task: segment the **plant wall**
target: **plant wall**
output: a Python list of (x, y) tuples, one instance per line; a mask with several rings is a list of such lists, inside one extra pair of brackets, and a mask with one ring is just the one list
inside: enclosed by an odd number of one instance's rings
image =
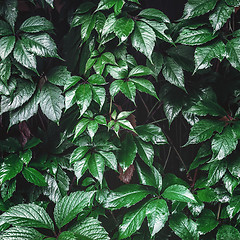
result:
[(173, 21), (157, 8), (146, 8), (142, 1), (134, 0), (100, 0), (84, 1), (62, 0), (6, 0), (0, 2), (0, 203), (0, 240), (82, 239), (97, 240), (118, 239), (139, 240), (162, 239), (204, 240), (240, 239), (240, 158), (238, 142), (240, 138), (240, 31), (239, 0), (190, 0), (185, 4), (181, 19)]

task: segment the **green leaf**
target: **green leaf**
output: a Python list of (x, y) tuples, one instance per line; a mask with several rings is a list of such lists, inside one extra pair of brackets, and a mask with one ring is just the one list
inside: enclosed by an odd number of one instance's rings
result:
[(119, 228), (119, 239), (124, 239), (130, 236), (138, 230), (141, 226), (143, 221), (146, 216), (146, 212), (147, 204), (145, 203), (128, 211), (124, 216), (123, 221)]
[(116, 2), (116, 0), (101, 0), (99, 3), (97, 8), (96, 11), (109, 9), (113, 7)]
[(95, 15), (95, 20), (96, 18), (95, 25), (95, 30), (99, 33), (97, 34), (101, 35), (101, 33), (103, 30), (104, 25), (106, 21), (106, 19), (105, 15), (101, 12), (97, 12)]
[(227, 126), (221, 134), (217, 134), (213, 137), (212, 144), (212, 149), (213, 155), (212, 159), (221, 160), (230, 154), (235, 150), (238, 143), (238, 140), (237, 140), (234, 132), (231, 126)]
[(8, 37), (3, 37), (0, 39), (0, 43), (1, 47), (0, 54), (1, 59), (4, 60), (12, 51), (14, 47), (15, 43), (15, 36), (6, 36)]
[(132, 45), (136, 50), (141, 52), (142, 53), (151, 61), (151, 58), (153, 50), (155, 45), (156, 37), (155, 33), (151, 27), (147, 24), (143, 22), (140, 21), (136, 21), (134, 31), (132, 35)]
[(192, 18), (194, 17), (203, 15), (207, 13), (213, 9), (214, 9), (215, 6), (217, 2), (217, 0), (213, 0), (210, 2), (207, 0), (200, 0), (202, 1), (195, 0), (191, 0), (187, 3), (186, 4), (184, 10), (184, 19)]
[(222, 225), (219, 229), (216, 236), (216, 240), (226, 240), (224, 239), (233, 240), (240, 239), (240, 234), (238, 230), (232, 226), (230, 225)]
[(160, 192), (162, 188), (162, 177), (156, 168), (153, 165), (151, 168), (145, 165), (141, 162), (137, 162), (136, 165), (140, 182), (141, 184), (154, 187), (155, 188)]
[(133, 163), (136, 156), (137, 150), (137, 148), (132, 135), (131, 134), (127, 134), (125, 138), (121, 143), (121, 149), (119, 153), (118, 160), (119, 163), (123, 170), (123, 172), (125, 172), (129, 166)]
[(70, 163), (75, 163), (73, 162), (79, 161), (83, 158), (88, 151), (89, 151), (90, 147), (86, 146), (82, 146), (77, 148), (72, 152), (70, 159)]
[(114, 27), (114, 32), (119, 39), (121, 44), (123, 42), (124, 42), (132, 32), (134, 28), (134, 22), (131, 18), (123, 17), (122, 17), (115, 22)]
[(0, 20), (0, 34), (1, 38), (3, 36), (13, 35), (13, 32), (11, 27), (10, 24), (4, 21)]
[(16, 0), (7, 0), (3, 2), (5, 3), (4, 6), (4, 17), (8, 22), (11, 26), (13, 30), (15, 25), (15, 24), (18, 14), (18, 1)]
[(33, 184), (41, 187), (42, 186), (46, 186), (47, 184), (45, 180), (45, 179), (42, 174), (35, 169), (33, 168), (28, 167), (24, 167), (23, 171), (22, 172), (22, 173), (24, 177), (28, 182), (33, 183)]
[[(16, 179), (12, 179), (12, 180), (4, 182), (1, 187), (1, 196), (4, 202), (11, 198), (13, 195), (13, 194), (16, 190)], [(4, 209), (5, 212), (8, 209)], [(1, 211), (3, 211), (2, 209)]]
[(82, 118), (77, 124), (75, 128), (75, 129), (74, 133), (75, 131), (74, 139), (75, 139), (86, 130), (88, 123), (89, 125), (90, 119), (84, 118)]
[(96, 20), (95, 15), (88, 15), (88, 16), (84, 18), (84, 22), (82, 24), (81, 29), (81, 33), (82, 43), (86, 42), (89, 38), (93, 29), (94, 29), (95, 24)]
[[(119, 66), (109, 66), (111, 65), (107, 66), (107, 70), (111, 76), (115, 79), (126, 79), (128, 76), (128, 67), (127, 65)], [(116, 82), (116, 81), (117, 80), (113, 81)]]
[(180, 65), (179, 65), (175, 62), (173, 58), (167, 57), (166, 59), (165, 57), (164, 66), (162, 72), (163, 75), (165, 79), (166, 80), (172, 84), (184, 90), (185, 90), (184, 81), (184, 75), (183, 70)]
[(204, 28), (199, 29), (195, 30), (186, 28), (183, 28), (180, 33), (176, 41), (176, 43), (180, 43), (185, 45), (189, 45), (193, 46), (197, 45), (201, 45), (214, 39), (217, 35), (213, 35), (213, 34), (210, 29)]
[(212, 202), (217, 201), (217, 198), (216, 193), (213, 189), (208, 187), (209, 188), (205, 188), (197, 191), (197, 196), (200, 201), (205, 202)]
[(54, 5), (54, 0), (45, 0), (45, 2), (49, 4), (53, 9), (54, 7), (53, 3)]
[(88, 82), (94, 85), (105, 85), (106, 83), (106, 82), (103, 76), (102, 76), (98, 74), (94, 74), (92, 75), (88, 78)]
[(124, 81), (122, 80), (116, 80), (112, 82), (109, 89), (110, 95), (113, 97), (119, 92), (121, 88), (124, 83)]
[(22, 170), (23, 166), (23, 162), (21, 161), (19, 161), (19, 157), (17, 155), (13, 154), (12, 154), (5, 158), (3, 163), (1, 164), (0, 171), (0, 183), (3, 184), (4, 182), (13, 178)]
[(115, 154), (111, 152), (99, 151), (98, 153), (104, 158), (105, 162), (106, 165), (110, 168), (116, 171), (117, 171), (117, 160), (115, 155), (113, 155)]
[(36, 239), (40, 240), (45, 239), (45, 236), (40, 233), (36, 230), (32, 228), (23, 227), (15, 226), (17, 227), (12, 227), (6, 230), (1, 234), (1, 238), (5, 240), (10, 240), (14, 239), (21, 240), (36, 240)]
[(212, 137), (213, 133), (216, 132), (221, 133), (225, 125), (225, 123), (221, 121), (217, 120), (203, 119), (198, 122), (191, 128), (191, 132), (190, 132), (188, 141), (185, 145), (185, 146), (191, 144), (197, 144), (201, 142), (203, 142)]
[(111, 13), (107, 18), (103, 27), (102, 32), (102, 36), (107, 35), (110, 33), (112, 33), (114, 31), (114, 27), (115, 23), (117, 20), (114, 13)]
[(142, 140), (146, 142), (150, 142), (150, 141), (154, 144), (159, 145), (163, 144), (167, 144), (167, 140), (160, 127), (156, 126), (152, 124), (147, 124), (145, 125), (137, 126), (135, 129), (138, 135)]
[(229, 173), (227, 172), (224, 176), (223, 178), (223, 182), (225, 187), (230, 194), (232, 194), (234, 190), (239, 184), (239, 180), (233, 176)]
[(116, 15), (119, 15), (120, 14), (123, 7), (125, 3), (125, 1), (123, 0), (116, 0), (116, 2), (114, 6), (114, 11)]
[(54, 57), (58, 58), (57, 48), (55, 43), (51, 37), (46, 33), (42, 33), (37, 35), (29, 34), (23, 34), (21, 38), (22, 43), (23, 43), (25, 48), (30, 52), (37, 55), (37, 56), (46, 57)]
[(146, 66), (152, 70), (152, 74), (156, 80), (162, 68), (163, 64), (163, 57), (161, 53), (159, 52), (153, 52), (152, 57), (152, 64), (148, 59), (147, 61), (146, 65), (148, 65)]
[(65, 88), (64, 90), (67, 90), (69, 87), (68, 83), (71, 78), (71, 73), (68, 71), (66, 66), (59, 66), (52, 68), (48, 74), (47, 75), (47, 80), (51, 83), (55, 85), (62, 86), (66, 87)]
[(208, 209), (204, 209), (200, 216), (199, 217), (196, 222), (198, 225), (198, 229), (200, 232), (200, 234), (205, 234), (213, 230), (213, 229), (217, 227), (218, 223), (218, 222), (215, 215), (212, 211)]
[(194, 221), (183, 214), (182, 213), (178, 213), (173, 215), (172, 216), (169, 223), (170, 228), (174, 231), (174, 233), (182, 239), (185, 240), (195, 240), (199, 239), (199, 234), (197, 230), (197, 225)]
[(77, 102), (79, 106), (80, 110), (80, 115), (83, 115), (86, 110), (87, 110), (91, 103), (92, 99), (92, 90), (90, 85), (88, 84), (82, 84), (77, 88), (76, 92), (76, 96)]
[(148, 8), (143, 10), (138, 14), (138, 16), (151, 20), (155, 20), (159, 22), (171, 23), (170, 22), (170, 21), (168, 17), (162, 12), (160, 10), (152, 8)]
[(104, 208), (110, 209), (113, 210), (119, 209), (123, 207), (127, 208), (135, 204), (140, 201), (147, 196), (150, 192), (144, 187), (140, 185), (133, 184), (129, 184), (127, 185), (123, 185), (116, 189), (110, 192), (107, 197), (104, 201), (103, 204)]
[(134, 83), (130, 81), (126, 81), (128, 82), (123, 82), (121, 85), (120, 91), (130, 100), (134, 103), (135, 103), (136, 89), (136, 87)]
[(2, 213), (2, 217), (7, 223), (23, 227), (29, 227), (44, 228), (52, 230), (54, 230), (54, 226), (53, 222), (45, 210), (41, 207), (37, 205), (33, 204), (20, 204), (10, 208), (8, 211), (3, 214)]
[(208, 186), (210, 186), (216, 184), (224, 175), (226, 171), (227, 167), (227, 165), (225, 161), (217, 161), (212, 163), (211, 163), (208, 175)]
[(47, 83), (42, 87), (40, 95), (40, 101), (39, 99), (41, 109), (43, 113), (47, 116), (47, 118), (55, 122), (59, 122), (60, 119), (62, 114), (62, 110), (64, 107), (64, 97), (60, 94), (62, 94), (62, 92), (60, 88), (54, 85)]
[(152, 167), (154, 156), (154, 150), (152, 144), (150, 143), (145, 142), (140, 139), (136, 138), (134, 139), (137, 147), (137, 152), (143, 161), (150, 167)]
[(133, 127), (129, 121), (124, 119), (122, 120), (118, 120), (117, 124), (120, 124), (118, 125), (125, 129), (135, 132), (135, 131)]
[(163, 192), (162, 196), (165, 198), (172, 200), (174, 200), (182, 202), (197, 203), (196, 199), (195, 198), (188, 188), (182, 185), (175, 184), (170, 186)]
[(238, 7), (240, 4), (239, 0), (225, 0), (225, 1), (229, 6)]
[(130, 78), (131, 77), (138, 77), (142, 76), (151, 75), (152, 73), (151, 69), (148, 68), (148, 67), (141, 65), (137, 65), (139, 66), (134, 67), (129, 73), (128, 77)]
[[(11, 73), (11, 62), (8, 57), (7, 59), (4, 60), (0, 62), (0, 78), (3, 82), (4, 83), (6, 84), (10, 77)], [(4, 95), (8, 95), (10, 94), (8, 89), (3, 92)], [(6, 88), (6, 86), (2, 87), (0, 87), (0, 91), (2, 91), (1, 88)], [(2, 86), (2, 83), (1, 84)]]
[(218, 42), (202, 47), (197, 47), (195, 51), (194, 58), (195, 64), (195, 68), (194, 72), (201, 69), (205, 69), (211, 66), (211, 60), (215, 58), (219, 59), (221, 61), (223, 60), (226, 54), (225, 45), (222, 41), (218, 41)]
[(89, 154), (88, 154), (84, 157), (75, 162), (74, 163), (74, 172), (78, 180), (81, 178), (88, 168), (88, 162), (91, 156), (90, 152)]
[(104, 87), (96, 86), (92, 86), (92, 98), (98, 105), (99, 103), (100, 109), (101, 110), (105, 102), (106, 96), (106, 92)]
[[(74, 233), (69, 231), (65, 231), (63, 232), (58, 236), (58, 240), (77, 240), (77, 239), (74, 234)], [(55, 238), (53, 239), (55, 240)]]
[(233, 39), (227, 42), (226, 47), (226, 57), (228, 61), (229, 61), (231, 65), (239, 71), (240, 71), (240, 38), (233, 38)]
[(105, 166), (105, 161), (101, 154), (95, 153), (93, 154), (92, 154), (88, 161), (88, 166), (89, 170), (93, 177), (94, 177), (101, 183), (102, 183), (103, 177)]
[(217, 5), (214, 11), (209, 17), (210, 22), (215, 32), (222, 28), (223, 26), (231, 16), (231, 15), (234, 11), (234, 8), (227, 5), (224, 0), (221, 0)]
[(228, 207), (227, 205), (227, 209), (226, 209), (230, 219), (232, 219), (240, 210), (240, 196), (232, 196), (232, 199), (231, 197)]
[(35, 71), (33, 72), (37, 72), (36, 68), (37, 66), (36, 57), (28, 51), (25, 45), (25, 42), (21, 40), (18, 40), (16, 43), (14, 50), (13, 55), (16, 61), (18, 62), (25, 67), (29, 69)]
[(238, 179), (240, 178), (240, 157), (238, 155), (234, 155), (234, 157), (229, 159), (231, 160), (229, 161), (228, 162), (228, 169), (231, 174)]
[(105, 229), (101, 226), (101, 222), (96, 219), (92, 217), (88, 217), (81, 222), (79, 222), (74, 226), (70, 228), (70, 231), (74, 233), (78, 238), (77, 239), (96, 240), (110, 240), (110, 237), (109, 239), (108, 234)]
[(31, 33), (37, 33), (37, 32), (53, 30), (54, 28), (52, 22), (48, 21), (46, 18), (38, 16), (32, 16), (24, 21), (20, 27), (19, 30), (24, 32)]
[(168, 219), (169, 213), (167, 203), (162, 199), (156, 199), (154, 200), (149, 202), (147, 206), (147, 211), (146, 211), (148, 223), (149, 231), (150, 229), (151, 236), (153, 236), (161, 230), (164, 226)]
[(94, 192), (93, 191), (89, 192), (78, 191), (72, 193), (68, 196), (65, 196), (61, 201), (57, 202), (57, 203), (54, 209), (54, 217), (56, 224), (59, 228), (61, 228), (71, 221), (86, 207), (90, 206), (91, 200), (93, 196)]

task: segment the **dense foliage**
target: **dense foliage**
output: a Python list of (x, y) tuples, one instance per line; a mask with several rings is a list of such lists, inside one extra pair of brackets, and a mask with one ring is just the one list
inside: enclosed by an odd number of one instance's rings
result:
[(239, 0), (189, 0), (185, 5), (181, 19), (173, 22), (158, 8), (147, 8), (137, 0), (97, 0), (87, 1), (61, 0), (0, 0), (0, 212), (0, 239), (36, 240), (47, 239), (68, 240), (147, 239), (200, 239), (235, 240), (240, 239), (240, 158), (238, 142), (240, 138), (240, 31)]

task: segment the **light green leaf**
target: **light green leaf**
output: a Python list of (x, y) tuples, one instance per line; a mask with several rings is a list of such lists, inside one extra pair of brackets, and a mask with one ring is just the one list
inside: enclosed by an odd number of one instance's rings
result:
[(123, 170), (124, 173), (127, 169), (133, 162), (136, 156), (137, 150), (136, 144), (135, 143), (131, 134), (127, 134), (125, 138), (121, 143), (121, 149), (119, 153), (118, 160), (119, 163)]
[(123, 0), (116, 0), (116, 2), (114, 6), (114, 11), (116, 15), (119, 15), (120, 14), (124, 4), (125, 4), (125, 1)]
[(162, 71), (162, 73), (165, 79), (172, 84), (184, 90), (185, 90), (184, 81), (184, 75), (182, 67), (175, 62), (173, 58), (167, 57), (164, 62), (164, 67)]
[(131, 18), (123, 17), (122, 17), (115, 22), (114, 27), (114, 32), (119, 39), (121, 44), (123, 42), (124, 42), (132, 32), (134, 28), (134, 22)]
[(183, 28), (180, 33), (176, 41), (176, 43), (180, 43), (185, 45), (189, 45), (193, 46), (197, 45), (201, 45), (214, 39), (218, 35), (213, 35), (213, 34), (210, 29), (205, 28), (197, 29), (198, 30), (193, 29)]
[(240, 239), (240, 234), (238, 230), (232, 226), (230, 225), (222, 225), (219, 229), (216, 236), (216, 240), (224, 240), (228, 239), (229, 240), (233, 240)]
[(212, 150), (213, 154), (212, 159), (221, 160), (230, 154), (235, 150), (238, 143), (238, 141), (234, 132), (231, 126), (227, 126), (221, 134), (217, 134), (213, 137), (212, 144)]
[(96, 153), (92, 154), (88, 161), (88, 166), (89, 170), (93, 177), (95, 177), (102, 185), (103, 176), (105, 168), (105, 160), (102, 155), (98, 154), (99, 153)]
[(45, 179), (42, 174), (35, 169), (33, 168), (28, 167), (24, 167), (23, 171), (22, 172), (22, 173), (24, 177), (28, 182), (33, 183), (33, 184), (41, 187), (42, 186), (46, 186), (47, 184), (45, 180)]
[(83, 115), (86, 110), (87, 110), (91, 103), (92, 99), (92, 89), (90, 85), (88, 84), (82, 84), (77, 88), (76, 93), (76, 97), (78, 105), (80, 109), (80, 115)]
[(64, 107), (64, 97), (60, 94), (62, 94), (62, 92), (60, 88), (54, 85), (47, 83), (42, 87), (40, 95), (40, 101), (39, 99), (41, 109), (44, 114), (51, 120), (55, 122), (59, 122), (60, 119), (62, 114), (62, 110)]
[(91, 203), (91, 200), (94, 194), (94, 192), (93, 191), (89, 192), (88, 192), (79, 191), (71, 193), (69, 196), (65, 196), (61, 201), (57, 202), (57, 203), (54, 209), (54, 217), (56, 224), (59, 228), (61, 228), (74, 219), (85, 207), (89, 207)]
[(81, 146), (77, 148), (72, 152), (70, 159), (70, 163), (75, 163), (73, 162), (79, 161), (83, 158), (88, 151), (89, 151), (90, 147), (86, 146)]
[(118, 125), (125, 129), (135, 132), (135, 131), (132, 125), (128, 120), (124, 119), (122, 120), (118, 120), (116, 124), (120, 124)]
[[(67, 77), (67, 81), (66, 82), (65, 80), (64, 91), (67, 91), (68, 90), (82, 80), (82, 77), (78, 76), (74, 76), (70, 77), (70, 78), (66, 76)], [(61, 79), (64, 80), (64, 78)]]
[(126, 79), (128, 76), (128, 66), (124, 64), (123, 66), (107, 66), (107, 70), (111, 76), (115, 79)]
[(16, 226), (18, 227), (12, 227), (6, 230), (2, 233), (1, 238), (5, 240), (10, 240), (14, 239), (21, 240), (40, 240), (45, 239), (45, 236), (40, 233), (36, 230), (32, 228), (22, 227)]
[(93, 140), (93, 138), (96, 133), (98, 129), (98, 124), (95, 120), (91, 120), (93, 121), (90, 121), (87, 127), (88, 133), (89, 137), (90, 135), (91, 140)]
[(119, 209), (123, 207), (127, 208), (133, 205), (140, 201), (147, 196), (150, 192), (144, 187), (140, 185), (133, 184), (129, 184), (127, 185), (123, 185), (116, 189), (110, 192), (105, 200), (104, 199), (103, 205), (105, 208), (113, 210)]
[(217, 0), (213, 0), (209, 2), (208, 0), (200, 0), (202, 1), (196, 0), (191, 0), (187, 3), (186, 4), (184, 10), (184, 19), (192, 18), (198, 16), (203, 15), (207, 13), (213, 9), (215, 9), (214, 8), (216, 4)]
[(1, 49), (0, 50), (0, 56), (3, 61), (12, 51), (14, 47), (15, 43), (15, 36), (5, 36), (7, 37), (2, 37), (0, 40)]
[(31, 33), (37, 33), (37, 32), (53, 30), (54, 28), (52, 22), (48, 21), (46, 18), (38, 16), (32, 16), (24, 21), (20, 27), (19, 30), (24, 32)]
[(197, 203), (196, 199), (195, 198), (188, 188), (182, 185), (175, 184), (170, 186), (163, 192), (162, 196), (165, 198), (172, 200), (174, 200), (182, 202)]
[(170, 21), (168, 17), (162, 12), (160, 10), (152, 8), (148, 8), (143, 10), (138, 14), (138, 16), (151, 20), (155, 20), (159, 22), (171, 23), (170, 22)]
[(234, 11), (234, 8), (227, 5), (224, 0), (221, 0), (217, 5), (214, 11), (209, 17), (210, 22), (215, 32), (222, 28), (223, 26), (226, 22), (231, 16), (231, 15)]
[(110, 152), (100, 151), (98, 153), (104, 158), (105, 162), (106, 165), (110, 168), (116, 171), (117, 171), (118, 164), (117, 162), (116, 155), (115, 157), (114, 153)]
[(151, 236), (153, 236), (161, 230), (164, 226), (168, 219), (169, 213), (167, 204), (165, 200), (161, 199), (155, 199), (157, 200), (150, 201), (147, 206), (147, 211), (146, 211), (148, 223), (149, 231), (150, 229)]
[(25, 42), (21, 40), (18, 40), (15, 46), (14, 50), (13, 55), (16, 61), (18, 62), (25, 67), (36, 72), (38, 71), (36, 69), (37, 65), (36, 58), (33, 54), (28, 51), (25, 45)]
[(239, 71), (240, 71), (240, 38), (233, 38), (233, 39), (227, 42), (226, 49), (226, 57), (228, 61), (229, 61), (231, 65)]
[(138, 230), (141, 226), (143, 221), (146, 216), (146, 212), (147, 204), (145, 203), (128, 211), (124, 216), (123, 221), (119, 228), (119, 239), (124, 239), (130, 236)]
[(106, 19), (105, 15), (101, 12), (97, 12), (95, 15), (95, 20), (96, 18), (95, 25), (95, 29), (98, 33), (101, 37), (101, 34), (103, 30), (104, 25), (106, 21)]
[(54, 230), (54, 226), (53, 222), (45, 210), (41, 207), (37, 205), (33, 204), (20, 204), (10, 208), (8, 211), (3, 214), (2, 213), (2, 218), (8, 223), (12, 225), (15, 225), (23, 227), (29, 227), (44, 228), (52, 230)]
[(216, 132), (221, 133), (225, 125), (225, 123), (221, 121), (217, 120), (203, 119), (198, 122), (191, 128), (191, 132), (190, 132), (188, 141), (185, 145), (193, 144), (197, 144), (201, 142), (203, 142), (212, 137), (213, 133)]
[(225, 45), (222, 41), (218, 41), (218, 42), (202, 47), (197, 47), (195, 51), (194, 58), (195, 64), (195, 68), (194, 72), (195, 72), (200, 69), (205, 69), (211, 66), (211, 63), (210, 63), (213, 58), (216, 58), (220, 60), (221, 61), (223, 60), (226, 54)]
[[(53, 68), (52, 68), (48, 74), (47, 75), (47, 80), (51, 83), (59, 86), (63, 86), (65, 87), (64, 91), (65, 90), (71, 87), (68, 85), (71, 78), (71, 73), (68, 71), (66, 66), (58, 66)], [(71, 86), (73, 86), (72, 84)]]
[(155, 45), (156, 37), (155, 33), (151, 27), (147, 24), (143, 22), (140, 21), (136, 21), (134, 31), (132, 35), (132, 45), (136, 50), (141, 52), (142, 53), (151, 61), (151, 58), (153, 50)]
[(70, 231), (74, 233), (78, 238), (78, 239), (95, 240), (110, 240), (108, 234), (105, 229), (101, 226), (101, 222), (94, 218), (90, 217), (89, 217), (80, 222), (77, 223), (77, 224), (70, 228)]
[(197, 225), (194, 221), (183, 214), (182, 213), (178, 213), (173, 215), (172, 216), (169, 223), (170, 228), (174, 231), (174, 233), (182, 239), (185, 240), (198, 240), (199, 238), (199, 234), (197, 230)]

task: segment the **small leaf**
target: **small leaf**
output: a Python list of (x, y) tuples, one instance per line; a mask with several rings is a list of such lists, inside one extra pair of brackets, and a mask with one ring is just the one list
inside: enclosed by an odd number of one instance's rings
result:
[(44, 17), (36, 16), (32, 16), (24, 21), (20, 27), (19, 30), (24, 32), (33, 33), (37, 33), (37, 32), (53, 30), (54, 28), (52, 23), (45, 18)]
[(82, 84), (77, 88), (76, 93), (76, 97), (80, 110), (80, 115), (83, 115), (86, 110), (87, 110), (91, 103), (92, 99), (92, 90), (90, 85), (88, 84)]
[(22, 172), (22, 173), (24, 177), (28, 182), (33, 183), (33, 184), (41, 187), (42, 186), (46, 186), (47, 184), (42, 174), (35, 169), (33, 168), (28, 167), (24, 167), (23, 171)]
[(106, 199), (104, 200), (103, 205), (105, 208), (113, 210), (119, 209), (123, 207), (127, 208), (135, 204), (140, 201), (147, 196), (150, 192), (144, 187), (140, 185), (133, 184), (129, 184), (127, 185), (123, 185), (115, 190), (110, 192)]
[(89, 192), (77, 191), (79, 192), (74, 192), (69, 195), (70, 196), (65, 196), (61, 201), (57, 202), (57, 203), (54, 209), (54, 218), (58, 227), (58, 228), (62, 228), (64, 226), (72, 220), (86, 207), (90, 206), (91, 200), (93, 196), (94, 192), (93, 191)]
[(169, 213), (167, 203), (162, 199), (155, 199), (157, 200), (150, 201), (147, 206), (147, 211), (146, 211), (148, 223), (149, 231), (150, 229), (151, 236), (153, 236), (161, 230), (164, 226), (168, 219)]
[(240, 234), (238, 230), (232, 226), (230, 225), (222, 225), (219, 229), (216, 236), (216, 240), (226, 240), (224, 239), (233, 240), (240, 239)]
[(20, 204), (10, 208), (9, 210), (2, 215), (2, 217), (7, 223), (23, 227), (29, 227), (44, 228), (54, 230), (54, 226), (53, 222), (45, 210), (41, 207), (37, 205), (33, 204)]
[(115, 22), (114, 27), (114, 32), (119, 39), (121, 44), (123, 42), (124, 42), (132, 32), (134, 28), (134, 22), (131, 18), (123, 17), (122, 17)]
[(181, 213), (176, 213), (178, 214), (174, 214), (170, 220), (169, 224), (170, 228), (174, 231), (174, 233), (182, 239), (196, 240), (199, 239), (199, 234), (197, 230), (197, 225), (194, 221), (183, 214)]
[(197, 203), (197, 202), (195, 198), (192, 193), (191, 193), (189, 189), (182, 185), (175, 184), (170, 186), (163, 192), (162, 196), (165, 198), (172, 200), (174, 200), (182, 202)]

